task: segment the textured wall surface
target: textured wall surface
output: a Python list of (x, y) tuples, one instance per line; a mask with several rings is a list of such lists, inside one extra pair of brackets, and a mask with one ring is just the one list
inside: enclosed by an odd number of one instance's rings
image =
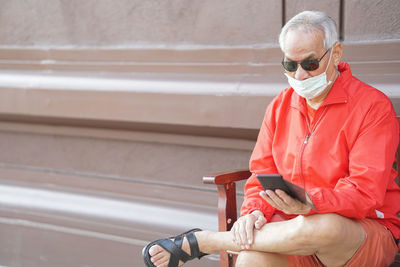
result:
[(345, 28), (345, 40), (350, 41), (361, 41), (384, 40), (395, 40), (399, 41), (400, 37), (400, 5), (399, 1), (393, 0), (378, 1), (370, 0), (345, 0), (345, 11), (344, 22)]
[(371, 0), (344, 0), (341, 14), (340, 0), (305, 1), (263, 0), (244, 1), (238, 0), (205, 1), (195, 0), (188, 1), (182, 0), (153, 0), (149, 1), (125, 0), (114, 1), (108, 0), (69, 1), (59, 0), (50, 1), (42, 0), (2, 0), (0, 12), (0, 46), (105, 46), (120, 47), (153, 46), (157, 47), (210, 45), (215, 46), (238, 46), (275, 44), (282, 24), (282, 7), (285, 7), (285, 21), (302, 10), (320, 10), (327, 13), (340, 24), (344, 26), (344, 39), (350, 41), (396, 39), (400, 37), (399, 17), (400, 7), (396, 0), (375, 1)]
[(193, 0), (189, 1), (181, 0), (153, 0), (149, 1), (131, 0), (91, 0), (85, 1), (73, 0), (69, 1), (61, 0), (50, 1), (42, 0), (7, 1), (2, 0), (0, 14), (0, 45), (42, 46), (144, 46), (207, 45), (249, 45), (275, 42), (281, 26), (281, 0), (255, 0), (251, 1), (233, 0), (214, 1), (210, 0)]
[(300, 0), (294, 1), (286, 1), (286, 21), (300, 12), (306, 10), (314, 10), (323, 11), (335, 20), (339, 25), (340, 5), (340, 0), (322, 0), (318, 1)]

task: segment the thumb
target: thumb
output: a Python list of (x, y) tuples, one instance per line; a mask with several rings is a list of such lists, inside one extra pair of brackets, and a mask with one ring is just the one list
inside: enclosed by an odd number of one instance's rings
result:
[(263, 216), (259, 216), (256, 221), (255, 223), (255, 227), (258, 231), (259, 230), (266, 224), (266, 218)]

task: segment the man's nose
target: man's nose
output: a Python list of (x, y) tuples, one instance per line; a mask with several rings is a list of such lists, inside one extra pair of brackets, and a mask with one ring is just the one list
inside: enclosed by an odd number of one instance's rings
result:
[(297, 70), (296, 70), (294, 78), (298, 80), (304, 80), (310, 77), (309, 73), (303, 69), (301, 65), (299, 63)]

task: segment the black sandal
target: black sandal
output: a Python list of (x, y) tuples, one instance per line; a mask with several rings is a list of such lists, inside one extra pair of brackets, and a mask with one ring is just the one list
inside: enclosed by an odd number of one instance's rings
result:
[[(173, 237), (157, 240), (150, 243), (142, 249), (142, 255), (145, 263), (147, 267), (155, 267), (155, 265), (151, 262), (149, 253), (149, 249), (154, 245), (158, 245), (160, 246), (170, 253), (170, 258), (169, 262), (168, 267), (178, 267), (179, 261), (186, 262), (192, 259), (197, 258), (199, 259), (207, 254), (200, 252), (197, 240), (193, 232), (202, 231), (201, 229), (196, 228), (181, 234), (175, 237)], [(185, 237), (186, 237), (190, 247), (190, 251), (191, 255), (187, 254), (182, 248), (182, 244)]]

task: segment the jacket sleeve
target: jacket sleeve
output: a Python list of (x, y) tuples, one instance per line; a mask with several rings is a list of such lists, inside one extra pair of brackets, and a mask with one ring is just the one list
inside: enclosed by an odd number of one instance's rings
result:
[(248, 214), (256, 210), (262, 211), (268, 221), (271, 218), (275, 210), (275, 209), (267, 203), (264, 199), (259, 196), (259, 194), (263, 189), (256, 176), (256, 174), (273, 174), (277, 173), (276, 167), (272, 155), (272, 144), (274, 124), (272, 102), (268, 107), (259, 133), (257, 141), (250, 159), (249, 165), (252, 176), (247, 180), (244, 191), (245, 191), (244, 201), (241, 208), (241, 216)]
[(377, 209), (383, 205), (386, 191), (389, 182), (393, 177), (393, 164), (399, 137), (399, 129), (397, 119), (389, 100), (375, 105), (369, 109), (362, 123), (355, 141), (349, 149), (349, 175), (338, 180), (337, 185), (333, 188), (315, 188), (308, 190), (308, 192), (317, 209), (317, 213), (336, 213), (348, 217), (360, 219), (371, 216), (376, 217), (378, 212)]

